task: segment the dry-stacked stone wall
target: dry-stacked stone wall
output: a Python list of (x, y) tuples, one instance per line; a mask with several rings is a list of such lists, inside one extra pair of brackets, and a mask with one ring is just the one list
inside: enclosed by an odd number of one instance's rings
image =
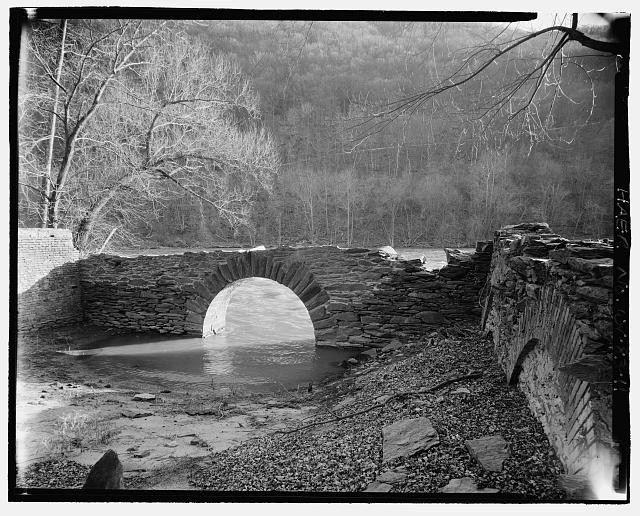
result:
[(18, 228), (18, 261), (17, 265), (18, 303), (18, 330), (22, 332), (31, 331), (78, 322), (82, 319), (81, 298), (77, 262), (80, 253), (73, 247), (72, 235), (68, 230), (62, 229)]
[(498, 359), (511, 382), (519, 385), (528, 397), (533, 412), (542, 423), (561, 460), (570, 473), (594, 474), (594, 469), (610, 466), (615, 454), (611, 430), (612, 418), (612, 290), (613, 248), (607, 241), (571, 241), (554, 234), (546, 224), (527, 223), (503, 228), (495, 233), (489, 290), (483, 316), (484, 327), (492, 332)]
[(108, 255), (96, 255), (80, 261), (85, 314), (88, 320), (97, 325), (127, 329), (132, 331), (200, 335), (220, 331), (224, 324), (224, 312), (230, 286), (236, 281), (251, 277), (269, 278), (288, 287), (301, 298), (309, 312), (318, 345), (346, 347), (384, 346), (392, 338), (424, 334), (425, 327), (460, 321), (478, 320), (480, 315), (479, 294), (485, 282), (491, 256), (491, 243), (479, 243), (476, 253), (466, 254), (456, 250), (447, 250), (448, 265), (439, 270), (428, 271), (420, 260), (400, 260), (391, 247), (380, 250), (360, 249), (341, 249), (336, 247), (280, 248), (242, 252), (206, 252), (130, 258)]

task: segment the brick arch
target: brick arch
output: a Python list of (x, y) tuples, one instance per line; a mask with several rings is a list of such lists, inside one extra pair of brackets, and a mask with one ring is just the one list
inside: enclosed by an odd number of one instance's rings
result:
[(593, 386), (589, 379), (583, 377), (575, 368), (586, 356), (589, 338), (584, 327), (579, 324), (565, 295), (552, 286), (538, 287), (533, 296), (520, 305), (511, 341), (511, 345), (503, 362), (509, 383), (518, 385), (527, 395), (532, 410), (542, 423), (560, 458), (570, 473), (583, 472), (585, 467), (601, 452), (596, 430), (597, 423), (592, 404)]
[(195, 292), (187, 302), (187, 319), (192, 329), (198, 328), (203, 336), (218, 332), (223, 327), (226, 310), (234, 288), (243, 280), (254, 277), (266, 278), (285, 286), (298, 296), (306, 308), (314, 328), (316, 339), (325, 317), (326, 310), (325, 305), (330, 299), (329, 294), (316, 280), (312, 272), (304, 262), (293, 260), (275, 260), (265, 251), (251, 251), (231, 256), (224, 262), (217, 265), (208, 273), (204, 275), (203, 279), (195, 284)]
[(520, 374), (522, 370), (522, 365), (525, 360), (535, 348), (542, 347), (539, 338), (530, 338), (525, 344), (522, 348), (513, 365), (510, 376), (508, 379), (510, 384), (517, 384)]

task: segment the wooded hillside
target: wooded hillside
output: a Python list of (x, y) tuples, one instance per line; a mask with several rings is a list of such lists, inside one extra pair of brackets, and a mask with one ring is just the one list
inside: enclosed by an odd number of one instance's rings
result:
[[(200, 174), (184, 188), (169, 180), (157, 184), (153, 196), (133, 196), (126, 206), (136, 204), (134, 217), (130, 208), (105, 209), (86, 246), (98, 248), (113, 228), (118, 226), (110, 245), (154, 241), (164, 245), (258, 244), (305, 243), (373, 246), (387, 244), (395, 246), (466, 245), (487, 237), (500, 225), (528, 220), (546, 221), (557, 231), (571, 237), (607, 237), (611, 234), (613, 214), (613, 106), (615, 57), (570, 43), (554, 61), (541, 81), (533, 103), (511, 120), (504, 104), (490, 121), (486, 113), (497, 109), (494, 99), (549, 53), (550, 37), (533, 38), (507, 55), (497, 57), (486, 71), (464, 85), (423, 101), (415, 109), (377, 125), (375, 115), (392, 103), (435, 85), (460, 68), (476, 66), (485, 57), (475, 49), (498, 38), (508, 40), (522, 34), (516, 27), (503, 25), (394, 22), (208, 21), (176, 24), (184, 40), (214, 59), (221, 59), (246, 80), (245, 98), (255, 99), (256, 111), (212, 110), (219, 122), (209, 137), (234, 130), (233, 145), (256, 145), (250, 155), (235, 156), (230, 148), (221, 154), (230, 160), (244, 160), (240, 166), (251, 167), (255, 155), (262, 160), (251, 175), (227, 172), (222, 183), (213, 174)], [(239, 190), (234, 182), (248, 180), (253, 186), (238, 199), (238, 216), (226, 216), (209, 198), (222, 199)], [(20, 221), (25, 226), (41, 225), (30, 190), (22, 187)], [(46, 90), (45, 78), (34, 78), (25, 91)], [(109, 166), (111, 162), (87, 151), (94, 167)], [(135, 130), (127, 122), (127, 134), (144, 134), (148, 125)], [(50, 42), (50, 60), (55, 70), (55, 45)], [(189, 162), (190, 172), (209, 165)], [(77, 214), (60, 223), (77, 224)], [(187, 166), (172, 156), (173, 167)], [(175, 45), (169, 37), (158, 44)], [(146, 88), (157, 88), (159, 84), (147, 82)]]

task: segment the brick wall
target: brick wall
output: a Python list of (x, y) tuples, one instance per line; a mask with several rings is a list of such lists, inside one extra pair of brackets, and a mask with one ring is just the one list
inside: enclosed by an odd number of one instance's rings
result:
[(79, 252), (74, 248), (70, 231), (61, 229), (18, 228), (18, 331), (30, 331), (77, 322), (82, 319), (82, 306), (77, 263)]

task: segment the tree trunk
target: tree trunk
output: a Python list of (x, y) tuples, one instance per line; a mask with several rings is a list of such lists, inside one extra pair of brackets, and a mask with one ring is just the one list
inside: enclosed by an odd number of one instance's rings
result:
[[(75, 232), (74, 239), (76, 247), (80, 250), (86, 250), (90, 235), (101, 211), (107, 205), (110, 200), (114, 198), (119, 189), (119, 185), (116, 185), (108, 191), (100, 201), (92, 207), (86, 215), (81, 220)], [(54, 205), (52, 204), (49, 209), (54, 209)]]
[(49, 222), (49, 209), (51, 190), (51, 171), (53, 159), (53, 153), (57, 120), (56, 115), (59, 97), (61, 76), (64, 58), (67, 22), (64, 18), (61, 22), (62, 37), (60, 53), (56, 75), (56, 83), (54, 87), (54, 101), (52, 111), (51, 129), (49, 139), (45, 172), (42, 179), (41, 186), (42, 196), (40, 200), (41, 204), (41, 227), (46, 228)]

